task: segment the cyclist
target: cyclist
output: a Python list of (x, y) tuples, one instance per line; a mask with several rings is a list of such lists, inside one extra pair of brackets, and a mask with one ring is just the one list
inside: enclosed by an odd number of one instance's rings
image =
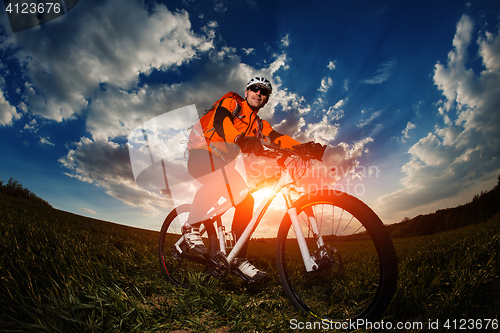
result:
[[(203, 185), (195, 196), (189, 217), (183, 228), (183, 237), (189, 251), (199, 254), (206, 254), (207, 250), (200, 236), (199, 227), (208, 211), (213, 207), (214, 201), (221, 197), (217, 192), (223, 192), (217, 184), (225, 183), (226, 189), (226, 197), (229, 196), (235, 210), (232, 226), (232, 231), (238, 240), (245, 229), (252, 217), (254, 202), (252, 195), (248, 194), (241, 200), (234, 199), (240, 189), (248, 186), (236, 169), (227, 166), (239, 152), (259, 154), (264, 149), (261, 143), (261, 139), (285, 148), (291, 148), (301, 143), (289, 136), (281, 134), (274, 130), (268, 122), (259, 118), (258, 113), (260, 109), (266, 105), (272, 92), (272, 86), (269, 80), (261, 76), (255, 76), (246, 84), (245, 99), (240, 100), (237, 95), (221, 99), (209, 116), (209, 120), (199, 144), (193, 143), (188, 144), (188, 170), (191, 175), (199, 180)], [(266, 277), (267, 273), (254, 267), (246, 258), (247, 244), (245, 244), (234, 263), (235, 267), (243, 274), (251, 280), (256, 281)], [(223, 172), (217, 176), (206, 177), (214, 174), (218, 170)]]

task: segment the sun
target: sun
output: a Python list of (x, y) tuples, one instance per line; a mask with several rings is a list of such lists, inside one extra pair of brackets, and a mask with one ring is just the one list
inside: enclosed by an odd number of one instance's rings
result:
[(256, 206), (260, 205), (263, 201), (268, 200), (269, 197), (272, 193), (272, 189), (271, 187), (267, 187), (265, 188), (259, 189), (259, 190), (253, 193), (252, 194), (255, 200), (255, 204)]

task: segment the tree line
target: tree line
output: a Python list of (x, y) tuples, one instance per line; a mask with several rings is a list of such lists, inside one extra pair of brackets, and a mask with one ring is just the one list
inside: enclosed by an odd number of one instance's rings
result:
[(400, 237), (423, 236), (478, 223), (485, 222), (500, 211), (500, 191), (499, 187), (500, 181), (499, 175), (497, 184), (492, 190), (476, 194), (470, 202), (453, 208), (441, 209), (431, 214), (421, 215), (415, 217), (411, 219), (406, 217), (399, 223), (387, 226), (390, 232), (392, 237)]
[(9, 196), (35, 203), (51, 207), (51, 205), (45, 200), (39, 197), (34, 193), (28, 189), (24, 187), (19, 181), (15, 180), (11, 177), (5, 184), (4, 181), (0, 180), (0, 193)]

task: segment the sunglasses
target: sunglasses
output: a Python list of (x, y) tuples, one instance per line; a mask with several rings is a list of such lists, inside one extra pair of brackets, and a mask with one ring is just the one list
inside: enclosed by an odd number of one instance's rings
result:
[(269, 91), (266, 89), (262, 87), (254, 85), (249, 88), (248, 89), (253, 92), (256, 93), (260, 91), (261, 95), (268, 97), (269, 95)]

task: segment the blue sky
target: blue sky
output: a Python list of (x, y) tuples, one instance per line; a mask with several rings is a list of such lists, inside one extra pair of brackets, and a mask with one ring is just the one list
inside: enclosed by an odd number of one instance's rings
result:
[[(246, 80), (259, 73), (270, 78), (276, 90), (261, 115), (278, 129), (303, 141), (313, 140), (330, 145), (323, 164), (354, 172), (343, 174), (337, 184), (366, 202), (388, 223), (471, 201), (474, 194), (494, 187), (500, 172), (500, 31), (500, 4), (496, 1), (322, 1), (306, 3), (297, 1), (218, 0), (206, 1), (183, 0), (162, 2), (126, 0), (97, 1), (81, 0), (69, 13), (38, 27), (12, 34), (6, 13), (0, 15), (0, 148), (3, 157), (0, 166), (0, 179), (6, 182), (11, 176), (59, 209), (119, 223), (157, 230), (169, 206), (161, 195), (143, 190), (134, 182), (126, 141), (132, 130), (152, 118), (190, 104), (204, 110), (227, 91), (243, 93)], [(374, 166), (379, 172), (369, 175), (362, 172)]]

